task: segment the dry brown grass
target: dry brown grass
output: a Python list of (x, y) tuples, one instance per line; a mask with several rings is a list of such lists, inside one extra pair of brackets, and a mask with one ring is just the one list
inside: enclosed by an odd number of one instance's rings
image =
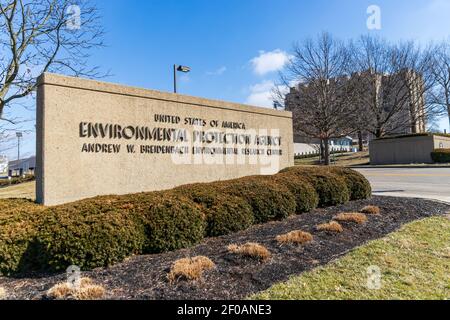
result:
[(331, 222), (323, 224), (316, 226), (316, 229), (319, 231), (323, 231), (340, 233), (344, 231), (343, 227), (337, 222), (335, 221), (331, 221)]
[(301, 231), (300, 230), (296, 230), (283, 235), (279, 235), (275, 238), (279, 244), (296, 244), (300, 245), (308, 243), (312, 241), (313, 237), (310, 233)]
[(215, 265), (209, 258), (202, 256), (198, 256), (191, 258), (185, 258), (175, 261), (167, 277), (168, 277), (169, 281), (173, 282), (179, 279), (194, 280), (198, 280), (202, 278), (203, 272), (209, 270), (214, 269)]
[(263, 261), (268, 260), (271, 256), (271, 254), (269, 250), (263, 246), (257, 243), (245, 243), (247, 244), (239, 245), (233, 244), (228, 246), (227, 250), (231, 253)]
[(73, 299), (78, 300), (100, 300), (105, 296), (106, 290), (101, 286), (94, 284), (90, 278), (82, 278), (79, 288), (74, 287), (70, 284), (66, 282), (57, 284), (49, 290), (47, 292), (47, 296), (52, 299), (63, 300)]
[(334, 217), (334, 220), (336, 220), (340, 222), (350, 222), (358, 224), (362, 224), (366, 222), (367, 221), (367, 217), (365, 214), (359, 213), (340, 213)]
[(361, 213), (375, 215), (379, 215), (380, 213), (380, 208), (376, 206), (367, 206), (362, 209), (361, 208)]
[(6, 290), (2, 287), (0, 287), (0, 300), (2, 300), (6, 299), (7, 293), (6, 295)]

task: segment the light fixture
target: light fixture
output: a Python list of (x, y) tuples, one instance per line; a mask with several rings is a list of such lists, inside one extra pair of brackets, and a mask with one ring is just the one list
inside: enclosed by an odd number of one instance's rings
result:
[(189, 73), (191, 70), (191, 68), (187, 66), (177, 65), (175, 64), (173, 67), (174, 85), (174, 93), (177, 93), (177, 70), (178, 72)]
[(178, 66), (177, 71), (178, 71), (182, 72), (187, 73), (191, 71), (191, 68), (187, 66)]

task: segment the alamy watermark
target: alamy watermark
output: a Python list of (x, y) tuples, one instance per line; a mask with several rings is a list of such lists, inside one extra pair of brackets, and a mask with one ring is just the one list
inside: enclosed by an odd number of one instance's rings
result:
[(379, 266), (371, 266), (367, 268), (367, 280), (366, 287), (370, 290), (380, 290), (382, 287), (382, 275), (381, 270)]
[(370, 30), (381, 30), (382, 26), (381, 15), (381, 8), (377, 5), (370, 5), (367, 9), (367, 13), (369, 16), (367, 19), (367, 28)]
[(67, 29), (72, 30), (77, 30), (81, 29), (81, 8), (77, 5), (71, 5), (67, 7), (66, 12), (68, 18), (66, 22), (66, 25)]
[(67, 279), (67, 283), (69, 287), (73, 290), (79, 290), (81, 286), (81, 269), (77, 266), (73, 265), (68, 267), (66, 271)]
[(177, 150), (185, 150), (185, 152), (174, 152), (171, 157), (174, 164), (181, 165), (251, 165), (260, 167), (260, 174), (267, 175), (278, 173), (281, 168), (281, 159), (283, 156), (283, 144), (286, 143), (281, 137), (279, 129), (256, 129), (234, 130), (230, 129), (222, 131), (218, 131), (214, 129), (204, 130), (200, 127), (194, 127), (192, 133), (189, 138), (177, 144)]

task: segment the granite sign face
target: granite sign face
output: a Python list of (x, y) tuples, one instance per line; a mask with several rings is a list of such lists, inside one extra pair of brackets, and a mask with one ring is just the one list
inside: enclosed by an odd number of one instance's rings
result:
[(232, 179), (248, 175), (273, 174), (284, 168), (294, 164), (293, 151), (292, 113), (272, 110), (224, 102), (141, 89), (45, 73), (39, 80), (37, 114), (37, 201), (46, 205), (54, 205), (100, 195), (133, 193), (168, 189), (177, 186), (190, 183)]

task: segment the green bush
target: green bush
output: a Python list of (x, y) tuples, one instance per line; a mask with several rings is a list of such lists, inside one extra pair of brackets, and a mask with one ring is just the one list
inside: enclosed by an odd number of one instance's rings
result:
[(57, 271), (66, 269), (69, 265), (76, 265), (83, 269), (91, 269), (96, 267), (107, 266), (120, 261), (129, 256), (141, 253), (146, 239), (143, 225), (138, 222), (130, 213), (128, 207), (122, 208), (116, 197), (112, 199), (106, 197), (82, 201), (67, 205), (50, 208), (46, 210), (40, 225), (36, 243), (39, 254), (37, 258), (42, 268)]
[(205, 234), (206, 223), (203, 215), (199, 207), (189, 199), (173, 192), (168, 191), (166, 192), (158, 192), (135, 195), (130, 203), (132, 213), (141, 223), (145, 227), (146, 240), (144, 248), (144, 253), (159, 253), (174, 250), (191, 246), (197, 243), (203, 239)]
[(11, 185), (15, 185), (27, 182), (30, 182), (35, 180), (35, 176), (33, 175), (28, 175), (24, 177), (15, 177), (10, 180), (8, 179), (0, 179), (0, 188), (2, 187), (6, 187)]
[(431, 153), (432, 160), (436, 163), (450, 163), (450, 149), (438, 149), (434, 150), (435, 151)]
[(46, 208), (25, 200), (0, 200), (0, 273), (6, 275), (21, 272), (48, 270), (62, 270), (71, 265), (77, 265), (84, 269), (108, 266), (134, 254), (157, 253), (189, 247), (199, 242), (206, 236), (224, 235), (246, 229), (253, 224), (283, 219), (292, 214), (309, 211), (317, 206), (329, 206), (344, 203), (350, 199), (359, 199), (369, 195), (370, 188), (363, 177), (349, 169), (335, 168), (293, 167), (273, 176), (256, 176), (220, 182), (184, 186), (168, 191), (119, 196), (100, 197), (54, 207)]
[(283, 170), (282, 173), (290, 173), (305, 178), (312, 184), (319, 196), (319, 206), (322, 207), (333, 206), (345, 203), (350, 200), (350, 194), (345, 181), (342, 177), (331, 172), (325, 167), (309, 167), (298, 166), (289, 168)]
[(207, 236), (219, 236), (234, 233), (248, 228), (254, 224), (254, 218), (252, 208), (243, 198), (230, 195), (219, 195), (214, 205), (206, 210), (207, 230)]
[(9, 275), (34, 269), (36, 266), (34, 262), (34, 258), (35, 254), (31, 252), (31, 247), (37, 233), (38, 224), (42, 212), (45, 208), (34, 203), (28, 200), (20, 199), (12, 199), (8, 200), (0, 200), (0, 274)]
[(363, 175), (356, 171), (348, 168), (340, 167), (330, 167), (329, 170), (333, 173), (338, 175), (345, 180), (348, 189), (350, 193), (350, 200), (360, 200), (367, 199), (371, 197), (372, 191), (371, 186), (369, 182)]
[(204, 184), (195, 184), (179, 187), (173, 190), (187, 197), (197, 204), (198, 204), (204, 215), (207, 224), (206, 231), (206, 235), (210, 237), (225, 235), (247, 229), (254, 223), (252, 207), (242, 198), (236, 196), (221, 192), (215, 183)]
[(223, 192), (245, 199), (252, 208), (254, 217), (256, 223), (264, 223), (270, 221), (283, 219), (296, 212), (296, 200), (293, 194), (285, 186), (278, 184), (267, 176), (255, 176), (222, 182), (218, 182), (217, 185)]
[(276, 183), (283, 185), (294, 195), (296, 202), (296, 213), (298, 214), (310, 211), (318, 206), (319, 202), (319, 197), (316, 191), (312, 185), (309, 181), (299, 176), (287, 173), (279, 173), (273, 177)]
[(195, 203), (207, 208), (213, 206), (216, 201), (217, 195), (221, 192), (214, 183), (199, 183), (195, 184), (184, 185), (173, 189), (173, 193), (177, 193), (190, 199)]

